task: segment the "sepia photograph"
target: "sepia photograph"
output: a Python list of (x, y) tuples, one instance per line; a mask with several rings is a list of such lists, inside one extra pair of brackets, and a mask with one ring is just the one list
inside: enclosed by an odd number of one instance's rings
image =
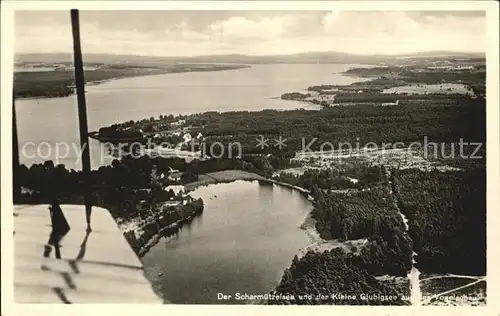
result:
[[(452, 5), (440, 10), (373, 9), (336, 9), (333, 1), (329, 8), (262, 8), (160, 9), (81, 8), (77, 5), (56, 9), (17, 9), (12, 11), (12, 58), (8, 74), (13, 86), (1, 92), (13, 92), (9, 100), (2, 97), (2, 135), (8, 126), (9, 144), (2, 139), (2, 162), (13, 176), (2, 180), (2, 195), (12, 196), (12, 215), (13, 297), (15, 303), (83, 304), (272, 305), (440, 306), (487, 307), (497, 294), (488, 292), (487, 245), (487, 153), (498, 155), (498, 143), (487, 143), (487, 120), (498, 120), (498, 103), (486, 102), (490, 90), (498, 96), (498, 87), (487, 86), (488, 27), (486, 9), (455, 10)], [(13, 118), (4, 116), (7, 107)]]

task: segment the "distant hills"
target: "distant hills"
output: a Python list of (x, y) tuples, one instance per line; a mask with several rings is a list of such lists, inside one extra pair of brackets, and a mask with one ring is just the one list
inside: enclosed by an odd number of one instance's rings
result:
[[(422, 52), (410, 54), (392, 55), (360, 55), (338, 52), (309, 52), (294, 54), (272, 55), (247, 55), (237, 54), (215, 55), (207, 55), (188, 57), (166, 57), (131, 55), (93, 54), (84, 54), (84, 62), (89, 63), (227, 63), (250, 64), (287, 63), (318, 63), (323, 64), (327, 63), (346, 64), (371, 64), (384, 62), (391, 63), (403, 59), (434, 59), (449, 58), (472, 59), (480, 59), (485, 58), (485, 53), (479, 53), (451, 52), (445, 51), (433, 51), (429, 52)], [(18, 54), (14, 57), (16, 62), (37, 62), (46, 63), (69, 62), (73, 62), (73, 57), (71, 53), (32, 53), (28, 54)]]

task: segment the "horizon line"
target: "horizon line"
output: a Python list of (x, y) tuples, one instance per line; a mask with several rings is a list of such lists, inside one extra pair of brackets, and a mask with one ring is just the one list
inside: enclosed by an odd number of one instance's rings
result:
[[(209, 54), (189, 55), (155, 55), (135, 53), (85, 53), (82, 55), (97, 55), (120, 56), (134, 56), (141, 57), (164, 58), (190, 58), (216, 56), (232, 56), (255, 57), (291, 56), (304, 54), (333, 53), (364, 57), (370, 57), (385, 56), (389, 57), (394, 56), (394, 57), (428, 53), (431, 54), (443, 53), (454, 54), (477, 54), (486, 55), (486, 51), (465, 51), (443, 50), (433, 50), (417, 51), (405, 53), (381, 54), (372, 54), (352, 53), (343, 51), (327, 50), (322, 50), (320, 51), (305, 51), (293, 53), (274, 54), (254, 54), (232, 53)], [(63, 51), (59, 52), (14, 52), (14, 56), (34, 54), (42, 55), (69, 54), (73, 53), (69, 51)]]

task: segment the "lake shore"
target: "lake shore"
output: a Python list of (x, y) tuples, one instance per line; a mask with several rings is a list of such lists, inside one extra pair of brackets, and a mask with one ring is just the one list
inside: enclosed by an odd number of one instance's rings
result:
[(259, 180), (260, 181), (266, 180), (266, 178), (257, 174), (244, 171), (240, 170), (224, 170), (210, 173), (200, 174), (198, 181), (191, 182), (185, 185), (186, 192), (190, 192), (200, 187), (209, 185), (214, 184), (227, 183), (236, 181), (240, 180), (249, 181)]
[(225, 171), (220, 171), (209, 173), (199, 175), (200, 180), (193, 182), (189, 183), (185, 185), (186, 191), (187, 192), (193, 191), (199, 187), (213, 184), (226, 183), (232, 182), (240, 180), (247, 181), (259, 181), (259, 183), (268, 184), (274, 184), (289, 188), (298, 191), (303, 194), (309, 196), (310, 191), (298, 186), (294, 186), (290, 184), (265, 177), (255, 173), (252, 173), (240, 170), (223, 170)]
[[(16, 99), (23, 100), (53, 98), (67, 97), (75, 94), (74, 83), (74, 71), (70, 70), (64, 70), (58, 71), (50, 70), (52, 71), (28, 72), (14, 72), (14, 95)], [(226, 65), (204, 64), (198, 64), (194, 65), (179, 65), (147, 67), (138, 67), (123, 65), (109, 65), (93, 70), (87, 70), (84, 74), (86, 82), (85, 86), (94, 86), (114, 80), (135, 77), (141, 77), (157, 75), (185, 73), (188, 72), (208, 72), (241, 69), (251, 67), (248, 65)]]
[[(132, 220), (127, 221), (121, 220), (119, 224), (126, 238), (132, 246), (132, 247), (139, 257), (143, 256), (164, 237), (177, 233), (184, 223), (188, 223), (203, 211), (198, 211), (194, 212), (188, 211), (183, 218), (172, 223), (166, 222), (163, 216), (158, 213), (158, 217), (153, 218), (144, 225), (140, 225)], [(278, 185), (299, 191), (300, 193), (309, 195), (309, 191), (286, 183), (267, 178), (257, 174), (239, 170), (224, 170), (200, 175), (201, 180), (189, 183), (185, 185), (185, 192), (188, 194), (200, 187), (217, 184), (234, 182), (235, 181), (257, 181), (262, 184)], [(314, 223), (311, 225), (305, 225), (309, 222), (307, 220), (301, 227), (314, 243), (321, 243), (328, 242), (321, 238), (315, 228)], [(312, 218), (310, 213), (307, 218)]]
[[(216, 184), (233, 182), (236, 181), (257, 181), (262, 184), (272, 185), (274, 184), (297, 191), (304, 195), (309, 201), (313, 202), (313, 198), (310, 196), (310, 192), (304, 188), (261, 176), (257, 174), (239, 170), (227, 170), (223, 171), (215, 172), (200, 175), (203, 179), (186, 185), (186, 192), (192, 191), (200, 187)], [(316, 227), (316, 220), (313, 218), (311, 210), (300, 227), (311, 240), (311, 244), (305, 247), (298, 249), (299, 258), (309, 251), (321, 252), (326, 250), (330, 250), (334, 248), (340, 247), (347, 251), (356, 246), (360, 249), (367, 241), (366, 239), (354, 240), (350, 240), (343, 242), (336, 240), (327, 240), (321, 237)]]

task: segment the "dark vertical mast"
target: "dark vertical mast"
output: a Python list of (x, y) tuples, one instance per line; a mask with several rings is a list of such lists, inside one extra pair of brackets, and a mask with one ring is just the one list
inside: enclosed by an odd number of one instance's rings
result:
[(89, 148), (86, 104), (85, 93), (85, 85), (83, 65), (80, 38), (79, 15), (79, 11), (76, 9), (72, 9), (71, 12), (72, 32), (73, 36), (74, 60), (75, 81), (77, 94), (79, 119), (80, 140), (81, 150), (82, 169), (84, 180), (84, 192), (85, 204), (88, 228), (90, 229), (91, 199), (90, 184), (90, 161)]
[(12, 104), (12, 139), (13, 161), (13, 186), (14, 198), (14, 202), (20, 192), (20, 185), (18, 180), (19, 174), (18, 175), (19, 169), (19, 150), (18, 143), (17, 128), (17, 124), (15, 106), (15, 98), (13, 95)]

